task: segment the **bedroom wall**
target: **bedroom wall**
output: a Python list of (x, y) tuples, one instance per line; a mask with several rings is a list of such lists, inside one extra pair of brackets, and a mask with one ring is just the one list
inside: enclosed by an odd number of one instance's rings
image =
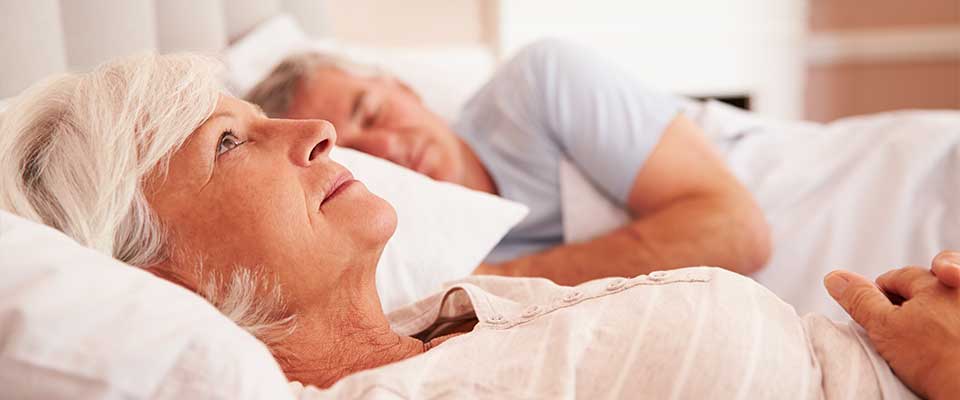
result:
[(638, 0), (500, 0), (500, 47), (507, 55), (526, 44), (543, 37), (561, 37), (599, 49), (605, 56), (630, 69), (649, 86), (680, 94), (699, 97), (748, 96), (752, 109), (767, 115), (786, 118), (798, 118), (803, 116), (803, 76), (805, 69), (806, 0), (674, 0), (670, 1)]
[(422, 47), (434, 47), (487, 44), (490, 25), (486, 23), (487, 9), (496, 5), (496, 1), (488, 0), (407, 0), (403, 1), (377, 0), (329, 0), (326, 6), (330, 24), (330, 32), (334, 37), (354, 43), (383, 46)]
[(860, 0), (810, 0), (809, 26), (811, 33), (809, 46), (805, 102), (805, 118), (820, 121), (828, 121), (845, 116), (909, 108), (960, 109), (960, 0), (870, 0), (868, 10)]
[(633, 71), (650, 86), (671, 92), (698, 97), (746, 97), (754, 110), (769, 115), (788, 118), (802, 118), (805, 64), (806, 0), (730, 0), (719, 2), (708, 0), (675, 0), (667, 2), (648, 0), (482, 0), (327, 0), (332, 36), (348, 42), (385, 46), (439, 47), (444, 46), (476, 46), (488, 48), (498, 60), (503, 60), (525, 45), (544, 37), (560, 37), (596, 48), (607, 57)]

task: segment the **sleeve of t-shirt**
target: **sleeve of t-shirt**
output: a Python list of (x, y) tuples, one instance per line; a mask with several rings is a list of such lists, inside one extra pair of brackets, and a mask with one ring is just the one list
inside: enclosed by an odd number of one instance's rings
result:
[(625, 206), (636, 176), (659, 141), (665, 129), (681, 110), (681, 102), (677, 97), (652, 90), (642, 85), (635, 75), (606, 61), (588, 49), (562, 41), (546, 40), (525, 48), (510, 62), (512, 67), (522, 70), (531, 91), (525, 95), (534, 96), (525, 103), (538, 122), (557, 144), (564, 156), (577, 165), (588, 178), (621, 206)]

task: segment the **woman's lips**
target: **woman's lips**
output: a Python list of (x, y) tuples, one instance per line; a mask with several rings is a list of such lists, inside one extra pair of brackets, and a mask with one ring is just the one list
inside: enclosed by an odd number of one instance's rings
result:
[(333, 184), (327, 189), (326, 194), (320, 205), (322, 207), (327, 201), (341, 193), (344, 190), (353, 183), (357, 181), (348, 170), (338, 175)]

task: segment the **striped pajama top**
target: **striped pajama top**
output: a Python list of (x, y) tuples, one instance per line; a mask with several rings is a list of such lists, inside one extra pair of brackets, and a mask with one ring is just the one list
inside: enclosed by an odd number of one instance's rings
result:
[(816, 315), (798, 316), (793, 308), (750, 279), (723, 269), (700, 267), (650, 273), (632, 278), (608, 278), (588, 282), (575, 287), (562, 287), (544, 279), (476, 276), (449, 284), (444, 290), (388, 315), (397, 333), (414, 336), (450, 322), (476, 318), (479, 322), (471, 332), (455, 337), (418, 356), (348, 376), (324, 391), (311, 386), (297, 391), (300, 399), (410, 399), (414, 398), (499, 399), (636, 399), (916, 399), (872, 348), (863, 332), (853, 322), (835, 322)]

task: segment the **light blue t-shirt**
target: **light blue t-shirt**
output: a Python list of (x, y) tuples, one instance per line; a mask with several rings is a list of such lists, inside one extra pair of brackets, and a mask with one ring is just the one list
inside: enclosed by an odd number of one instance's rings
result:
[(606, 63), (589, 50), (562, 41), (548, 40), (529, 46), (499, 69), (492, 79), (466, 104), (453, 128), (472, 148), (487, 168), (502, 197), (525, 204), (530, 208), (530, 214), (508, 233), (488, 257), (487, 262), (500, 262), (543, 250), (564, 243), (559, 173), (560, 161), (565, 158), (574, 164), (606, 195), (617, 204), (624, 206), (637, 173), (659, 140), (664, 130), (680, 110), (681, 103), (677, 97), (652, 91), (644, 87), (628, 72)]

